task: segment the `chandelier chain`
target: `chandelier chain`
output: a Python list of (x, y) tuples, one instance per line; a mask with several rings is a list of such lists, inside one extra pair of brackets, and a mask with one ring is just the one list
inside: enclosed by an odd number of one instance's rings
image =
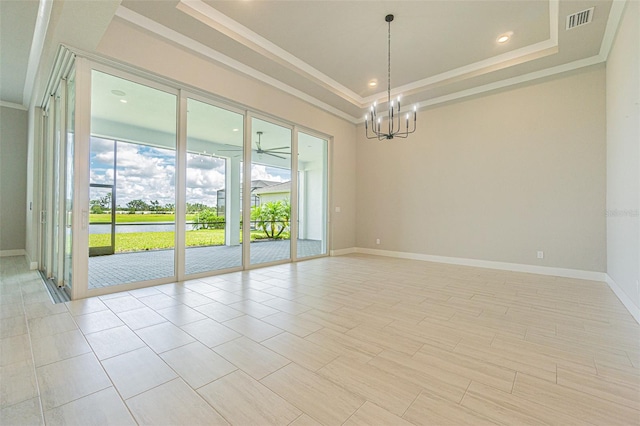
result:
[(390, 106), (391, 95), (390, 97), (391, 87), (391, 81), (390, 83), (391, 75), (391, 28), (390, 30), (391, 25), (391, 21), (389, 21), (388, 24), (388, 89), (388, 101)]

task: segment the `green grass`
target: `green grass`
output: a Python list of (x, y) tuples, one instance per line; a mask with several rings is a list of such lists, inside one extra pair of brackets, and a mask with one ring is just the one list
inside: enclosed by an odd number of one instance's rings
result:
[[(175, 222), (175, 214), (116, 214), (116, 223), (138, 223), (161, 222)], [(111, 219), (111, 214), (90, 214), (90, 223), (110, 223)], [(190, 222), (194, 220), (196, 215), (194, 214), (186, 214), (186, 220)]]
[[(173, 248), (175, 237), (174, 232), (141, 232), (137, 233), (124, 233), (116, 234), (116, 252), (129, 252)], [(207, 230), (187, 231), (185, 236), (187, 247), (224, 245), (224, 230), (215, 230)], [(89, 247), (98, 247), (111, 246), (110, 234), (90, 234), (89, 239)], [(253, 231), (251, 234), (251, 241), (258, 239), (263, 239), (266, 235), (261, 231)], [(289, 233), (283, 233), (283, 238), (289, 238)], [(242, 235), (240, 239), (242, 242)]]

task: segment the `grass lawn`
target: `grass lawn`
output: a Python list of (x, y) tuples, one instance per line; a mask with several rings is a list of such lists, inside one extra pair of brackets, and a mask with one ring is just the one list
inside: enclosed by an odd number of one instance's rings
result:
[[(116, 252), (126, 252), (174, 248), (174, 232), (141, 232), (139, 233), (122, 233), (116, 234)], [(223, 230), (213, 229), (215, 230), (208, 230), (186, 231), (186, 246), (191, 247), (202, 246), (223, 245), (225, 235)], [(110, 234), (90, 234), (89, 239), (89, 247), (97, 247), (110, 246)], [(251, 232), (251, 240), (261, 239), (266, 235), (261, 231)], [(283, 237), (289, 238), (288, 233), (283, 233)], [(167, 215), (157, 215), (160, 216), (169, 216)], [(240, 239), (242, 242), (242, 235)]]

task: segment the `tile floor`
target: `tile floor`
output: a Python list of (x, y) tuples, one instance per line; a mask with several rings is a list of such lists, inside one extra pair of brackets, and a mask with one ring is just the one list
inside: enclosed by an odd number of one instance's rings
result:
[(23, 257), (0, 258), (0, 425), (56, 424), (263, 425), (380, 425), (545, 424), (640, 425), (640, 328), (604, 283), (361, 255), (319, 259), (126, 292), (55, 305), (50, 303), (37, 273), (28, 270)]

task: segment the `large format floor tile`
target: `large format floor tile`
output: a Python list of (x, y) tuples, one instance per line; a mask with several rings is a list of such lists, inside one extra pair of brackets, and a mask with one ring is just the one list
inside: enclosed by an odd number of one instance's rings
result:
[(44, 412), (46, 424), (63, 426), (70, 425), (84, 425), (95, 424), (119, 426), (135, 425), (136, 424), (121, 398), (113, 388), (108, 388)]
[(226, 425), (229, 423), (207, 403), (192, 389), (180, 379), (175, 379), (126, 401), (138, 424), (143, 425)]
[(88, 395), (111, 386), (111, 382), (93, 353), (88, 353), (79, 356), (39, 367), (36, 371), (44, 410), (51, 409)]
[(126, 399), (148, 390), (163, 383), (167, 382), (177, 377), (176, 373), (164, 363), (162, 359), (147, 347), (144, 347), (103, 361), (103, 365), (119, 393)]
[(194, 342), (160, 354), (162, 359), (188, 383), (192, 388), (197, 389), (236, 370), (235, 366), (219, 355), (199, 342)]
[(205, 386), (198, 391), (202, 397), (206, 400), (232, 424), (237, 425), (287, 425), (303, 413), (272, 391), (251, 377), (240, 371), (236, 371)]
[(316, 426), (321, 425), (482, 425), (487, 424), (640, 425), (640, 328), (605, 283), (363, 255), (353, 255), (318, 259), (116, 293), (53, 306), (41, 281), (21, 257), (0, 259), (0, 424), (14, 425), (160, 424), (164, 425), (207, 424)]

